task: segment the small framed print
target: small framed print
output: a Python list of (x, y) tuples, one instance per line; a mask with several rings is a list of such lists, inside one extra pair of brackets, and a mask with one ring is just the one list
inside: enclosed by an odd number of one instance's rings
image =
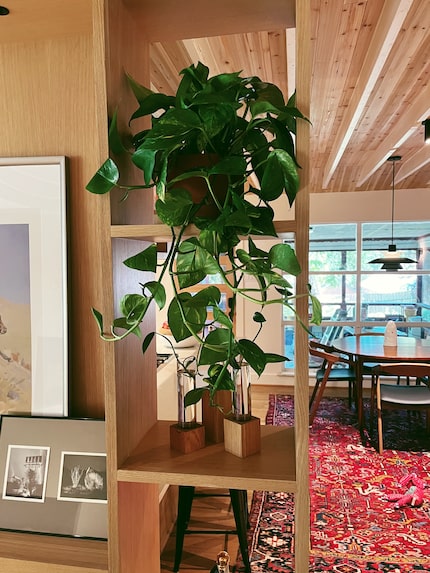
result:
[(57, 499), (65, 501), (74, 501), (92, 503), (107, 503), (106, 474), (106, 455), (98, 453), (70, 452), (63, 451), (61, 457), (59, 484)]
[(46, 482), (50, 448), (48, 447), (37, 447), (18, 445), (9, 445), (6, 462), (2, 499), (11, 499), (23, 501), (39, 502), (43, 503), (45, 499)]
[(0, 500), (0, 529), (99, 539), (107, 539), (107, 484), (106, 467), (105, 424), (103, 420), (19, 415), (8, 414), (0, 417), (0, 478), (2, 486), (2, 494)]

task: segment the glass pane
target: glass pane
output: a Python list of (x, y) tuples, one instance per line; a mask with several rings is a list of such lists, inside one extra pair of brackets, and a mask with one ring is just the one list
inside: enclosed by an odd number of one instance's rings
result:
[[(354, 334), (354, 330), (353, 326), (346, 325), (342, 326), (320, 326), (310, 325), (310, 337), (320, 339), (324, 342), (326, 340), (328, 345), (336, 338), (352, 335)], [(294, 360), (294, 336), (295, 330), (294, 326), (287, 325), (289, 326), (284, 326), (284, 355), (289, 359), (284, 364), (285, 369), (294, 369), (295, 365)], [(314, 357), (309, 357), (309, 368), (315, 368), (321, 365), (321, 361)]]
[(356, 269), (356, 263), (357, 259), (356, 254), (357, 249), (356, 232), (356, 224), (346, 224), (334, 225), (312, 225), (310, 229), (310, 240), (309, 267), (310, 271), (339, 271), (346, 270), (351, 271)]
[(386, 254), (389, 244), (396, 244), (398, 255), (410, 258), (419, 263), (402, 263), (402, 270), (430, 269), (430, 258), (429, 254), (430, 244), (428, 233), (430, 226), (430, 222), (426, 221), (418, 222), (395, 222), (392, 229), (391, 222), (379, 223), (369, 223), (363, 224), (362, 247), (362, 270), (367, 271), (373, 270), (377, 271), (381, 269), (381, 263), (368, 263), (373, 259), (382, 257)]
[(336, 274), (322, 274), (320, 275), (314, 275), (310, 276), (310, 281), (312, 292), (319, 300), (322, 306), (323, 320), (348, 321), (355, 319), (356, 296), (356, 275)]
[(426, 275), (397, 273), (362, 274), (361, 289), (361, 320), (367, 322), (385, 322), (390, 319), (400, 323), (408, 323), (398, 327), (409, 335), (423, 337), (427, 334), (427, 328), (421, 328), (418, 323), (430, 321), (430, 276)]
[(290, 369), (294, 368), (294, 334), (295, 328), (292, 326), (284, 326), (284, 355), (289, 359), (284, 364), (286, 369)]
[[(313, 225), (310, 227), (309, 242), (309, 269), (311, 272), (326, 271), (340, 271), (345, 270), (352, 271), (356, 269), (357, 253), (357, 242), (356, 238), (357, 228), (357, 224), (329, 224), (325, 225)], [(294, 249), (294, 237), (290, 234), (283, 241), (287, 243)]]

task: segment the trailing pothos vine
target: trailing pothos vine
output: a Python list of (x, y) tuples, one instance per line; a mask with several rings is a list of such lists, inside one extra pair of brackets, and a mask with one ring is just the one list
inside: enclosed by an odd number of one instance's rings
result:
[[(133, 134), (131, 149), (122, 146), (115, 115), (110, 128), (110, 147), (116, 152), (127, 153), (132, 163), (142, 170), (142, 185), (128, 185), (121, 180), (118, 166), (111, 158), (107, 159), (87, 185), (89, 192), (103, 194), (116, 187), (124, 190), (124, 199), (131, 192), (151, 193), (154, 186), (157, 194), (155, 210), (160, 220), (170, 227), (171, 240), (165, 260), (158, 262), (156, 243), (124, 261), (125, 266), (144, 272), (154, 272), (154, 279), (141, 284), (141, 293), (126, 294), (120, 302), (121, 316), (115, 319), (106, 333), (102, 314), (93, 308), (102, 338), (115, 342), (131, 334), (140, 335), (140, 327), (151, 304), (161, 309), (168, 305), (167, 318), (174, 339), (179, 342), (193, 336), (198, 343), (197, 365), (208, 366), (205, 386), (189, 393), (187, 404), (197, 402), (205, 391), (209, 391), (212, 399), (217, 389), (234, 389), (230, 371), (245, 361), (260, 376), (268, 363), (286, 361), (286, 356), (262, 351), (256, 340), (265, 322), (264, 312), (267, 305), (280, 304), (295, 312), (295, 301), (298, 296), (308, 296), (312, 310), (311, 322), (319, 323), (321, 318), (320, 303), (310, 292), (295, 293), (292, 278), (301, 272), (295, 251), (281, 241), (266, 250), (256, 243), (255, 237), (276, 237), (272, 202), (285, 193), (291, 206), (299, 189), (299, 171), (294, 148), (296, 120), (307, 121), (294, 105), (294, 96), (286, 104), (279, 88), (256, 77), (242, 78), (238, 72), (209, 77), (209, 69), (201, 63), (183, 70), (176, 96), (156, 93), (127, 78), (139, 104), (129, 121), (149, 114), (152, 118), (152, 128)], [(237, 338), (234, 327), (234, 317), (239, 296), (256, 305), (253, 319), (258, 326), (256, 335), (251, 338)], [(232, 292), (226, 309), (222, 303), (221, 290), (214, 284), (208, 284), (193, 294), (188, 290), (213, 275)], [(204, 182), (206, 191), (200, 199), (194, 200), (185, 183), (192, 177)], [(200, 161), (178, 173), (181, 157), (189, 154), (211, 157), (206, 166)], [(155, 330), (145, 337), (141, 347), (144, 353), (156, 335)], [(215, 180), (223, 178), (226, 187), (220, 197), (215, 190)], [(166, 280), (170, 281), (173, 294), (168, 302), (165, 285)], [(211, 205), (212, 213), (206, 214), (200, 208)], [(172, 164), (176, 170), (171, 177)]]

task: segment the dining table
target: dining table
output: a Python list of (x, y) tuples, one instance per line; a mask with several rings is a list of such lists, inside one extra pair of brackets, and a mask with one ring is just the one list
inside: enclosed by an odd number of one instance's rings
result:
[(384, 334), (378, 335), (363, 335), (348, 336), (333, 340), (331, 344), (334, 350), (350, 357), (356, 373), (356, 377), (357, 421), (361, 436), (364, 438), (365, 421), (364, 417), (363, 396), (363, 391), (364, 365), (377, 365), (381, 363), (402, 363), (409, 362), (430, 363), (430, 338), (424, 339), (406, 336), (397, 336), (396, 346), (390, 346), (384, 345), (385, 338)]

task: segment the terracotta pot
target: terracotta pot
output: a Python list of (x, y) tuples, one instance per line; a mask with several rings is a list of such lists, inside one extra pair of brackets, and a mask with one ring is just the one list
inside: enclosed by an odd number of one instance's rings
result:
[[(220, 213), (210, 194), (205, 180), (200, 177), (191, 177), (177, 182), (177, 187), (185, 189), (189, 191), (193, 199), (194, 203), (198, 204), (206, 198), (206, 204), (202, 205), (198, 211), (198, 217), (214, 218)], [(170, 181), (184, 172), (197, 168), (204, 167), (210, 167), (217, 163), (219, 156), (212, 154), (189, 154), (176, 157), (174, 162), (169, 165), (168, 176), (167, 180)], [(210, 180), (212, 188), (221, 205), (224, 201), (227, 193), (228, 179), (227, 175), (211, 175)]]

